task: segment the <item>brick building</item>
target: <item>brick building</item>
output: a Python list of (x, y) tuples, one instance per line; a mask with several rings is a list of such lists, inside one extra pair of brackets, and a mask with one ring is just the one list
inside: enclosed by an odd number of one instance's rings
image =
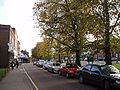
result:
[(0, 24), (0, 68), (8, 68), (9, 66), (9, 61), (15, 59), (13, 58), (17, 58), (19, 54), (20, 50), (20, 44), (18, 40), (17, 32), (16, 32), (15, 28), (13, 28), (9, 25), (4, 25)]

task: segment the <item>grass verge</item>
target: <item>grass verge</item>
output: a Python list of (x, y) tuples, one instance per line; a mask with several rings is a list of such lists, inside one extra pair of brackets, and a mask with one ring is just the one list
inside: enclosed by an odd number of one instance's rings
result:
[(113, 66), (114, 66), (120, 70), (120, 63), (117, 63), (113, 64)]
[(5, 77), (8, 71), (8, 69), (0, 69), (0, 81)]

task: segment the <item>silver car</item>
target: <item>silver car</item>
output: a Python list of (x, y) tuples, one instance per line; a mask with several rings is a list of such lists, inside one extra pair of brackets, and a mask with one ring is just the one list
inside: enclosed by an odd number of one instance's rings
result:
[(51, 63), (48, 69), (48, 71), (54, 73), (58, 73), (60, 68), (60, 63), (58, 62), (54, 62), (52, 63)]

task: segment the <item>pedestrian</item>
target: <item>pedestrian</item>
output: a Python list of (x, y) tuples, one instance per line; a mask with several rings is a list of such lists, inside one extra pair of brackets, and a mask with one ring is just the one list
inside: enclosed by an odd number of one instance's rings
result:
[(16, 61), (16, 68), (20, 67), (19, 66), (19, 63), (17, 59)]
[(15, 63), (13, 62), (15, 61), (11, 61), (10, 66), (13, 71), (14, 69)]

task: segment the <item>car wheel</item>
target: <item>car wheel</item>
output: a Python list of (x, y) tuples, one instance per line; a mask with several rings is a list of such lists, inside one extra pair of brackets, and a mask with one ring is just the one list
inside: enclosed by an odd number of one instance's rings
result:
[(79, 81), (80, 83), (84, 83), (84, 80), (82, 75), (79, 75)]
[(69, 74), (67, 72), (66, 74), (66, 78), (69, 78)]
[(110, 90), (110, 85), (108, 81), (105, 81), (104, 84), (104, 90)]

